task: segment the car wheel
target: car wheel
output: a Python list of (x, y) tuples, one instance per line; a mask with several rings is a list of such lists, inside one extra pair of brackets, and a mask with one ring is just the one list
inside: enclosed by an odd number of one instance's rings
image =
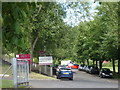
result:
[(102, 77), (104, 76), (100, 75), (101, 78), (104, 78)]
[(93, 74), (91, 73), (93, 72), (89, 71), (90, 74)]
[(100, 73), (98, 76), (100, 77)]
[(73, 78), (69, 78), (69, 80), (73, 80)]
[(57, 78), (58, 79), (59, 79), (58, 75)]

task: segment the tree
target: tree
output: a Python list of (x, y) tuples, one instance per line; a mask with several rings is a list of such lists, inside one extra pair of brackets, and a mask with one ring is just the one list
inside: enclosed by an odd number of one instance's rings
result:
[[(118, 3), (111, 3), (105, 2), (107, 3), (103, 3), (99, 6), (97, 8), (98, 11), (97, 16), (93, 16), (94, 20), (93, 20), (86, 22), (80, 23), (79, 28), (80, 28), (80, 32), (78, 40), (78, 46), (77, 44), (78, 50), (78, 55), (81, 55), (83, 59), (83, 57), (88, 56), (84, 59), (90, 58), (94, 60), (98, 60), (100, 61), (100, 68), (102, 68), (102, 64), (101, 62), (104, 60), (117, 60), (118, 58), (118, 46), (119, 48), (118, 41), (118, 21), (118, 13), (117, 15), (118, 9)], [(113, 69), (115, 73), (115, 68), (114, 63), (113, 61), (113, 68)]]
[[(59, 29), (59, 23), (60, 25), (64, 25), (65, 24), (60, 24), (62, 21), (62, 15), (65, 13), (61, 10), (63, 9), (58, 4), (51, 2), (47, 2), (33, 3), (35, 2), (29, 3), (31, 2), (25, 3), (21, 3), (15, 2), (13, 3), (3, 3), (3, 44), (4, 50), (6, 50), (8, 54), (13, 53), (17, 54), (18, 53), (29, 53), (30, 51), (31, 56), (31, 60), (33, 60), (33, 53), (37, 43), (38, 39), (43, 38), (45, 40), (42, 41), (45, 41), (46, 38), (47, 40), (47, 47), (50, 46), (49, 43), (56, 40), (55, 38), (55, 34), (57, 34), (57, 29)], [(52, 41), (49, 37), (49, 36), (52, 37)], [(55, 12), (55, 10), (56, 8), (58, 12)], [(46, 49), (44, 46), (43, 49)], [(45, 38), (43, 37), (46, 36)], [(11, 24), (12, 22), (12, 26)]]

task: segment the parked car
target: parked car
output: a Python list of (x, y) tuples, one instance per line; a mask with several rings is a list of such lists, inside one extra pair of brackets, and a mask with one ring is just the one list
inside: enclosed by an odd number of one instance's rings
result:
[(89, 70), (89, 73), (92, 74), (99, 74), (99, 68), (95, 66), (91, 66)]
[(88, 74), (89, 73), (91, 66), (89, 65), (88, 67), (87, 65), (85, 70)]
[(84, 71), (86, 72), (87, 65), (84, 65), (83, 70)]
[(99, 77), (103, 78), (104, 77), (108, 77), (112, 78), (113, 76), (112, 71), (109, 71), (111, 70), (107, 68), (103, 68), (100, 70)]
[(83, 71), (85, 64), (80, 64), (78, 68), (79, 71)]
[(59, 71), (56, 72), (57, 78), (58, 79), (65, 78), (69, 78), (69, 80), (73, 80), (73, 73), (71, 69), (69, 68), (60, 68)]
[(76, 69), (78, 69), (79, 65), (77, 64), (68, 64), (67, 68)]
[(52, 66), (53, 74), (54, 75), (56, 75), (56, 72), (58, 65), (54, 65)]

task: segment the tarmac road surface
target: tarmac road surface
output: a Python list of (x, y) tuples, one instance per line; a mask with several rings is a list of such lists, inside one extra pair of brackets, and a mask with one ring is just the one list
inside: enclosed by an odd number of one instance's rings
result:
[(101, 78), (97, 76), (99, 75), (94, 75), (86, 73), (86, 72), (75, 70), (73, 70), (74, 74), (73, 73), (74, 77), (72, 82), (72, 80), (64, 79), (58, 80), (60, 79), (54, 80), (36, 80), (32, 79), (30, 80), (30, 84), (32, 87), (33, 88), (118, 88), (118, 80), (107, 78)]

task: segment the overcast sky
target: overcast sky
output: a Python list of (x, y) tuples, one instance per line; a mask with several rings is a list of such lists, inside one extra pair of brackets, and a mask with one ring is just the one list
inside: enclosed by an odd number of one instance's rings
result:
[[(81, 18), (81, 17), (83, 13), (77, 13), (77, 14), (76, 16), (74, 10), (74, 9), (71, 8), (67, 8), (66, 11), (66, 18), (63, 19), (65, 23), (66, 22), (68, 25), (72, 26), (70, 25), (74, 26), (78, 25), (80, 21), (84, 21), (85, 20)], [(91, 7), (90, 11), (89, 11), (91, 16), (90, 19), (94, 19), (91, 17), (95, 15), (95, 12), (97, 12), (95, 9), (98, 4), (98, 2), (94, 3), (94, 1), (90, 1), (92, 2), (89, 2)], [(76, 11), (80, 11), (79, 8), (77, 8), (75, 9)], [(88, 18), (84, 18), (87, 20), (88, 20)], [(82, 12), (84, 12), (83, 10)], [(66, 4), (67, 6), (67, 3)]]

